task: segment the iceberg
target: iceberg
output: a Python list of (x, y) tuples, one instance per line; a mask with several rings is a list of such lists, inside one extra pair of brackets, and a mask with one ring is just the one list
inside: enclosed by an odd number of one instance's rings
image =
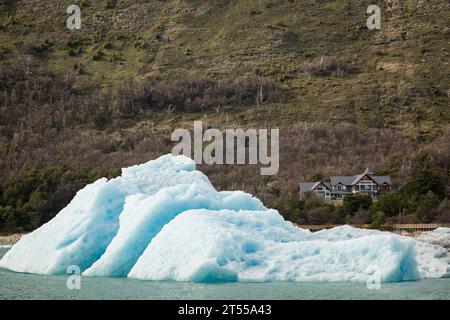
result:
[[(207, 282), (232, 281), (254, 282), (267, 281), (365, 281), (371, 273), (370, 266), (380, 266), (381, 281), (395, 281), (414, 280), (420, 277), (414, 257), (414, 240), (392, 236), (376, 235), (341, 241), (317, 240), (314, 234), (298, 229), (284, 221), (276, 210), (260, 211), (236, 211), (223, 210), (216, 212), (201, 209), (186, 212), (176, 218), (159, 233), (136, 263), (128, 276), (135, 279)], [(182, 247), (178, 243), (186, 243)]]
[(446, 248), (450, 248), (450, 228), (445, 228), (441, 227), (436, 229), (437, 230), (422, 233), (418, 238), (418, 240), (429, 243), (441, 246)]
[(184, 156), (166, 155), (147, 163), (123, 169), (121, 176), (110, 180), (101, 179), (80, 190), (69, 204), (53, 219), (35, 231), (21, 238), (0, 260), (0, 266), (14, 271), (48, 275), (65, 274), (69, 266), (78, 266), (84, 276), (126, 277), (144, 280), (161, 280), (207, 282), (237, 281), (248, 282), (279, 281), (366, 281), (377, 272), (384, 283), (449, 276), (448, 250), (436, 244), (374, 230), (365, 230), (344, 226), (314, 233), (297, 227), (284, 219), (276, 210), (266, 208), (260, 200), (242, 191), (216, 191), (206, 176), (196, 169), (194, 161)]
[(216, 192), (211, 185), (193, 183), (189, 184), (181, 184), (160, 190), (156, 194), (149, 196), (141, 194), (131, 196), (126, 199), (124, 208), (119, 218), (119, 228), (117, 234), (108, 246), (104, 254), (89, 268), (83, 274), (87, 276), (126, 276), (152, 240), (158, 234), (162, 228), (179, 214), (190, 209), (205, 208), (212, 210), (216, 210), (224, 208), (235, 209), (236, 205), (252, 210), (265, 209), (260, 201), (242, 192)]

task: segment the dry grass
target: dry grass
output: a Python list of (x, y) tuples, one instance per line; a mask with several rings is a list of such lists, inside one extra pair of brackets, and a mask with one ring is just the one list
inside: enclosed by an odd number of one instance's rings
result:
[(351, 74), (355, 72), (355, 68), (350, 64), (343, 59), (334, 57), (322, 57), (319, 59), (317, 59), (305, 64), (304, 70), (308, 75), (317, 76), (331, 76), (329, 75), (341, 77)]

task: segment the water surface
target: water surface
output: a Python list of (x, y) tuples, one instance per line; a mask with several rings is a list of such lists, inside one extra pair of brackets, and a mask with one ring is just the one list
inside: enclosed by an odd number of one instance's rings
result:
[[(145, 281), (122, 278), (81, 278), (81, 290), (68, 290), (66, 284), (67, 276), (44, 276), (16, 273), (0, 268), (0, 299), (141, 299), (229, 299), (233, 300), (254, 299), (383, 299), (450, 299), (450, 279), (434, 279), (410, 282), (381, 284), (381, 290), (369, 290), (365, 283), (351, 283), (345, 282), (331, 283), (327, 282), (299, 283), (282, 282), (278, 283), (234, 283), (206, 284), (171, 282), (159, 282)], [(0, 249), (0, 257), (8, 250)]]

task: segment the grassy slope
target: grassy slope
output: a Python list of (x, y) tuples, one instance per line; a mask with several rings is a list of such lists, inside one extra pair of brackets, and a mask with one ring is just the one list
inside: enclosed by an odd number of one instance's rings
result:
[[(69, 3), (58, 1), (36, 1), (3, 4), (1, 20), (0, 45), (4, 52), (4, 62), (11, 62), (24, 54), (24, 46), (44, 44), (46, 40), (52, 44), (45, 60), (46, 64), (56, 71), (65, 71), (81, 65), (85, 73), (78, 77), (77, 83), (82, 90), (98, 85), (105, 88), (116, 85), (128, 78), (137, 79), (175, 78), (181, 74), (208, 75), (225, 78), (256, 72), (275, 79), (290, 92), (290, 99), (282, 105), (270, 105), (229, 113), (232, 119), (252, 125), (271, 121), (279, 125), (287, 125), (301, 121), (355, 122), (365, 127), (395, 126), (401, 128), (411, 135), (436, 133), (449, 122), (448, 99), (449, 48), (448, 1), (429, 1), (426, 5), (417, 0), (382, 2), (383, 22), (381, 31), (370, 31), (365, 27), (366, 17), (365, 11), (370, 1), (252, 1), (118, 1), (115, 7), (108, 7), (105, 1), (81, 1), (83, 30), (74, 32), (65, 29), (65, 10)], [(338, 57), (346, 60), (358, 70), (355, 74), (344, 77), (311, 77), (302, 71), (304, 63), (323, 56)], [(98, 62), (91, 59), (100, 49), (105, 55)], [(221, 122), (223, 115), (209, 115)], [(70, 56), (69, 50), (73, 50), (76, 56)], [(77, 43), (70, 48), (69, 41)]]

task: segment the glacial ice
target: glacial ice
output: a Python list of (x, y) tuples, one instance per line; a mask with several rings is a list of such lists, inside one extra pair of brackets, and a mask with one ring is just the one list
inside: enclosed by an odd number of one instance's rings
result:
[(437, 230), (422, 233), (418, 238), (418, 240), (429, 243), (441, 246), (446, 248), (450, 248), (450, 228), (438, 228)]
[[(285, 222), (276, 210), (258, 211), (235, 211), (223, 210), (216, 212), (201, 209), (184, 212), (176, 218), (159, 233), (147, 248), (129, 274), (131, 278), (154, 280), (194, 281), (199, 282), (238, 281), (250, 282), (263, 281), (318, 281), (322, 280), (335, 281), (364, 281), (373, 270), (369, 270), (371, 266), (379, 266), (382, 281), (398, 281), (418, 279), (419, 275), (414, 255), (414, 240), (382, 235), (374, 235), (348, 240), (319, 240), (312, 234), (296, 228)], [(178, 243), (186, 243), (183, 247)]]
[(155, 194), (150, 196), (141, 194), (129, 196), (126, 200), (124, 208), (119, 218), (119, 229), (116, 235), (107, 248), (105, 253), (83, 274), (89, 276), (126, 276), (154, 237), (161, 231), (162, 227), (171, 221), (179, 214), (189, 209), (204, 208), (215, 210), (224, 208), (237, 209), (236, 204), (245, 208), (256, 210), (265, 208), (261, 202), (242, 192), (216, 192), (211, 185), (193, 183), (189, 184), (182, 184), (162, 189)]
[(166, 155), (148, 163), (123, 169), (121, 176), (111, 180), (101, 179), (79, 191), (70, 204), (48, 223), (24, 237), (8, 251), (0, 261), (0, 266), (15, 271), (48, 275), (65, 274), (68, 266), (77, 265), (85, 276), (102, 276), (127, 277), (145, 280), (163, 280), (208, 282), (231, 281), (260, 282), (265, 281), (365, 281), (377, 271), (382, 281), (391, 282), (449, 276), (449, 250), (431, 241), (420, 241), (380, 231), (357, 229), (347, 226), (312, 233), (284, 220), (276, 210), (268, 209), (256, 198), (244, 192), (217, 192), (204, 174), (195, 169), (195, 163), (187, 157)]

